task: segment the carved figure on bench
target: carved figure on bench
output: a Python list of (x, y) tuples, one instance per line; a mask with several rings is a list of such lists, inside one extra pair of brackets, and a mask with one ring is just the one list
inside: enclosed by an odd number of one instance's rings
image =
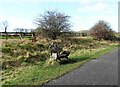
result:
[(61, 61), (62, 58), (64, 58), (68, 59), (68, 57), (70, 53), (70, 51), (64, 51), (61, 53), (60, 53), (62, 50), (62, 47), (58, 46), (56, 42), (52, 43), (52, 45), (50, 47), (50, 52), (53, 59), (57, 59)]

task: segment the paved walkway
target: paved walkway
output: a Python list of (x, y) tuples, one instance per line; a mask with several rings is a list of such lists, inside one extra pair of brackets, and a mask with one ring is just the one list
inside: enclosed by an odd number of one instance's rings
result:
[[(81, 67), (70, 72), (65, 75), (62, 75), (64, 76), (58, 78), (58, 79), (53, 80), (45, 84), (46, 85), (118, 85), (118, 49), (114, 49), (114, 50), (104, 55), (99, 58), (92, 60), (89, 62), (88, 62)], [(119, 49), (120, 51), (120, 48)]]

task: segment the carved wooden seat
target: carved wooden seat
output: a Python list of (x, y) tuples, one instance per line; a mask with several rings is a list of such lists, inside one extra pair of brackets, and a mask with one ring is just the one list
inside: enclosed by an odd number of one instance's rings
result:
[(68, 58), (68, 57), (70, 53), (70, 51), (64, 51), (60, 54), (58, 54), (57, 59), (60, 60), (63, 58), (69, 59)]

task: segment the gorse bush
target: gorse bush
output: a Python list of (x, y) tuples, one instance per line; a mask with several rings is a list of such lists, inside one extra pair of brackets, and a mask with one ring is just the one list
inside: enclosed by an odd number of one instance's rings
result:
[(5, 53), (11, 53), (12, 51), (11, 47), (2, 47), (2, 52)]
[[(64, 50), (68, 50), (72, 53), (71, 54), (77, 50), (83, 50), (81, 49), (87, 50), (91, 49), (100, 48), (101, 46), (103, 47), (108, 45), (109, 44), (105, 41), (100, 41), (102, 42), (95, 40), (94, 40), (91, 38), (72, 37), (73, 38), (67, 37), (69, 38), (65, 38), (54, 40), (48, 40), (42, 39), (34, 43), (28, 41), (27, 43), (27, 41), (11, 42), (4, 42), (4, 43), (1, 48), (2, 48), (2, 52), (4, 55), (3, 59), (2, 57), (2, 62), (8, 61), (17, 61), (17, 62), (19, 61), (20, 66), (22, 62), (33, 63), (40, 62), (40, 61), (44, 62), (48, 59), (50, 58), (50, 53), (49, 48), (52, 42), (56, 42), (60, 48), (61, 47), (63, 50), (61, 52)], [(13, 67), (15, 66), (14, 63), (15, 62), (12, 62)], [(82, 54), (82, 51), (81, 52)], [(19, 57), (20, 56), (22, 57)]]
[(64, 45), (62, 46), (66, 46), (77, 45), (87, 45), (92, 42), (92, 39), (90, 38), (84, 38), (86, 39), (82, 38), (65, 38), (64, 40), (63, 38), (61, 42), (63, 43), (60, 43)]
[(19, 45), (19, 48), (22, 49), (31, 51), (32, 47), (32, 45), (30, 44), (23, 44)]
[[(24, 62), (31, 63), (35, 63), (41, 61), (45, 61), (48, 57), (49, 59), (49, 53), (45, 51), (48, 50), (48, 44), (44, 44), (39, 42), (35, 43), (32, 43), (24, 41), (22, 43), (12, 42), (4, 42), (4, 43), (1, 48), (2, 48), (2, 51), (0, 52), (4, 53), (4, 56), (2, 57), (3, 67), (5, 69), (13, 67), (17, 67), (21, 65), (23, 61)], [(18, 64), (17, 66), (15, 62), (12, 61), (16, 61)]]
[(48, 46), (46, 45), (40, 44), (36, 44), (32, 46), (34, 47), (32, 49), (36, 51), (44, 51), (48, 49)]
[(27, 52), (27, 56), (26, 54), (24, 61), (25, 62), (33, 63), (41, 61), (45, 61), (49, 56), (47, 52), (35, 52), (33, 53)]

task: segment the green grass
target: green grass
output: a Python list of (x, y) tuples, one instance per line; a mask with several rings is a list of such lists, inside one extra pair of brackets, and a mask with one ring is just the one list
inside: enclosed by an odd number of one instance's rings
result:
[(115, 36), (120, 37), (120, 34), (115, 34)]
[[(44, 67), (44, 62), (39, 62), (38, 64), (34, 65), (30, 64), (32, 65), (22, 67), (22, 66), (12, 70), (11, 73), (8, 69), (7, 71), (6, 69), (4, 76), (2, 76), (7, 78), (6, 81), (3, 81), (4, 85), (2, 86), (7, 85), (39, 85), (49, 81), (50, 80), (51, 80), (63, 75), (64, 74), (76, 68), (77, 68), (82, 65), (86, 62), (92, 60), (90, 59), (96, 58), (110, 51), (116, 47), (117, 47), (116, 45), (113, 45), (109, 46), (103, 49), (99, 49), (96, 51), (91, 51), (91, 52), (89, 51), (85, 53), (79, 54), (79, 50), (78, 50), (73, 54), (70, 55), (70, 57), (73, 62), (65, 64), (63, 64), (55, 66)], [(9, 76), (8, 78), (6, 77)]]
[(104, 50), (98, 51), (92, 54), (92, 57), (95, 58), (100, 56), (104, 54), (109, 52), (115, 48), (119, 46), (117, 45), (112, 45), (108, 47), (103, 49)]

